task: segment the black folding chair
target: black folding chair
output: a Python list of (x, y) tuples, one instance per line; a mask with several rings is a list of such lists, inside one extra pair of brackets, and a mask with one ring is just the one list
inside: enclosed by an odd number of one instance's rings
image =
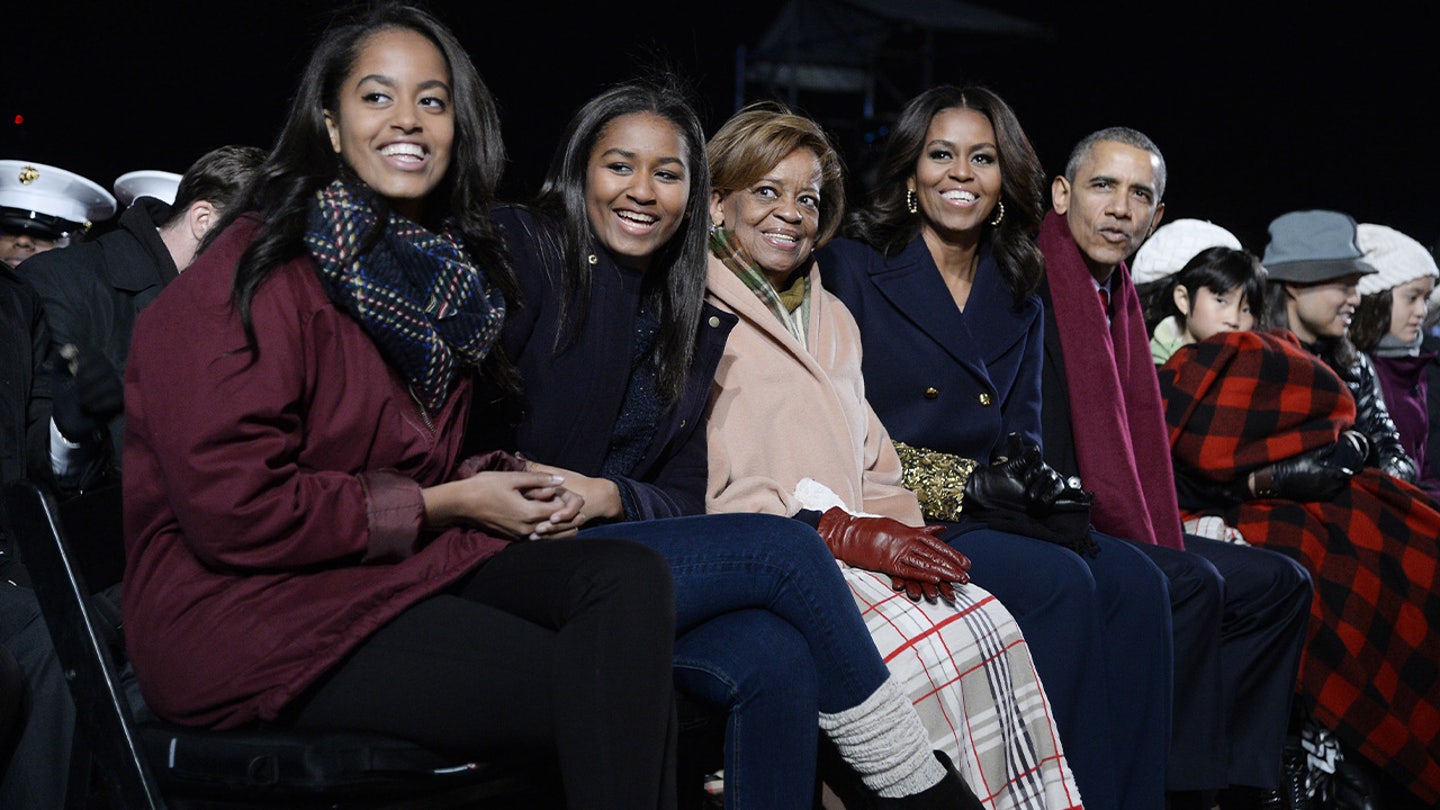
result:
[(534, 756), (459, 763), (404, 740), (357, 732), (324, 733), (271, 730), (221, 732), (191, 729), (153, 720), (138, 721), (128, 702), (91, 587), (117, 583), (124, 568), (119, 487), (97, 491), (57, 505), (51, 493), (24, 479), (5, 486), (10, 525), (75, 700), (79, 725), (76, 752), (93, 760), (110, 806), (136, 810), (250, 808), (536, 808), (562, 804), (553, 762)]

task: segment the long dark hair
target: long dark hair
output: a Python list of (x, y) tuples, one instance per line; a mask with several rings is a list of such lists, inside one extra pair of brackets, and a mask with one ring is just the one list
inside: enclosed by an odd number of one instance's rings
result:
[[(241, 317), (250, 344), (256, 343), (249, 307), (256, 291), (278, 265), (302, 252), (307, 208), (316, 192), (343, 174), (350, 180), (355, 176), (334, 153), (325, 122), (325, 110), (337, 110), (339, 89), (368, 40), (377, 33), (398, 29), (413, 31), (427, 38), (440, 50), (450, 71), (455, 132), (450, 165), (442, 182), (427, 198), (426, 227), (443, 222), (461, 234), (471, 257), (508, 298), (516, 288), (501, 245), (493, 232), (487, 213), (506, 160), (495, 102), (460, 42), (442, 23), (425, 11), (404, 4), (386, 3), (367, 11), (351, 21), (331, 25), (320, 38), (302, 74), (282, 130), (272, 150), (212, 235), (247, 211), (257, 212), (262, 222), (256, 237), (238, 260), (231, 299)], [(384, 199), (375, 199), (381, 223), (389, 220)], [(381, 235), (378, 227), (371, 244)]]
[(995, 131), (1002, 179), (1003, 218), (998, 226), (987, 226), (987, 234), (1001, 274), (1018, 304), (1037, 291), (1045, 265), (1035, 241), (1045, 210), (1045, 177), (1038, 157), (1012, 109), (999, 96), (985, 87), (942, 85), (929, 89), (908, 101), (888, 137), (868, 203), (850, 215), (845, 233), (890, 255), (901, 250), (919, 235), (923, 217), (911, 214), (907, 205), (907, 181), (914, 175), (932, 119), (946, 109), (968, 109), (987, 117)]
[(1183, 286), (1193, 306), (1197, 291), (1207, 289), (1218, 295), (1239, 286), (1255, 320), (1254, 330), (1266, 328), (1265, 286), (1264, 273), (1259, 258), (1247, 250), (1216, 246), (1204, 250), (1194, 256), (1179, 271), (1153, 287), (1153, 298), (1144, 301), (1147, 328), (1151, 333), (1165, 317), (1175, 317), (1179, 327), (1184, 328), (1186, 317), (1174, 304), (1174, 291)]
[(687, 210), (678, 232), (652, 256), (645, 280), (648, 300), (661, 325), (652, 354), (659, 391), (673, 404), (682, 393), (693, 356), (704, 296), (709, 190), (703, 130), (687, 90), (674, 72), (666, 71), (649, 78), (637, 79), (612, 86), (583, 105), (569, 121), (546, 174), (534, 206), (549, 220), (554, 240), (541, 239), (540, 248), (554, 251), (561, 269), (561, 287), (565, 294), (558, 309), (559, 328), (555, 348), (574, 338), (587, 315), (591, 281), (590, 254), (598, 250), (586, 208), (586, 180), (590, 156), (605, 127), (620, 116), (650, 112), (674, 125), (682, 141), (689, 167)]

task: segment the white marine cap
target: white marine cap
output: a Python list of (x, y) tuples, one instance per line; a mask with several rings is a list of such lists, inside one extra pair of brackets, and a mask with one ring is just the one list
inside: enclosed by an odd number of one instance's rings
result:
[(61, 239), (82, 232), (93, 223), (106, 220), (116, 214), (116, 199), (99, 184), (66, 170), (40, 163), (9, 159), (0, 161), (0, 225), (7, 229), (32, 231)]
[(182, 175), (171, 172), (156, 170), (139, 170), (126, 173), (116, 178), (113, 187), (121, 206), (129, 207), (137, 197), (145, 196), (156, 198), (173, 205)]

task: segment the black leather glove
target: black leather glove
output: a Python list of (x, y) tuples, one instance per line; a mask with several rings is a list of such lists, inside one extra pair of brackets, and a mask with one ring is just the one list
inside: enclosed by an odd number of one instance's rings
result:
[(1254, 492), (1257, 497), (1270, 497), (1298, 501), (1317, 501), (1331, 499), (1346, 487), (1351, 478), (1362, 469), (1369, 449), (1369, 440), (1358, 431), (1348, 430), (1343, 432), (1335, 443), (1275, 462), (1270, 469), (1268, 483), (1263, 472), (1257, 473)]
[(1059, 498), (1066, 488), (1066, 481), (1060, 474), (1042, 460), (1038, 445), (1012, 432), (1007, 438), (1006, 455), (998, 457), (988, 466), (976, 469), (966, 481), (961, 511), (978, 514), (989, 511), (1012, 511), (1034, 515)]
[(95, 441), (111, 419), (123, 412), (123, 386), (120, 373), (99, 349), (89, 349), (82, 351), (72, 344), (63, 345), (50, 364), (52, 388), (52, 416), (62, 435), (76, 443)]
[(850, 515), (837, 506), (825, 511), (816, 529), (836, 558), (852, 566), (887, 574), (894, 578), (934, 584), (949, 582), (963, 584), (967, 582), (970, 560), (934, 536), (945, 529), (940, 526), (912, 527), (889, 518)]

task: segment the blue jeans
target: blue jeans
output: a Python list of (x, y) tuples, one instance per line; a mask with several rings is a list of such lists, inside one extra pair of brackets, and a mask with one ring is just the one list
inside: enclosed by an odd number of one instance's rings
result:
[(1087, 807), (1145, 810), (1164, 806), (1166, 752), (1170, 741), (1172, 682), (1171, 612), (1165, 574), (1130, 542), (1091, 532), (1101, 551), (1093, 559), (1039, 539), (996, 531), (970, 523), (957, 525), (944, 539), (972, 560), (971, 581), (995, 595), (1013, 614), (1027, 640), (1035, 665), (1052, 705), (1066, 755)]
[(726, 758), (726, 808), (809, 808), (814, 787), (817, 711), (835, 713), (863, 703), (889, 676), (833, 557), (815, 531), (798, 520), (760, 514), (717, 514), (596, 526), (580, 535), (614, 537), (640, 542), (660, 552), (670, 563), (675, 584), (677, 627), (676, 657), (677, 683), (696, 697), (717, 703), (727, 711)]

